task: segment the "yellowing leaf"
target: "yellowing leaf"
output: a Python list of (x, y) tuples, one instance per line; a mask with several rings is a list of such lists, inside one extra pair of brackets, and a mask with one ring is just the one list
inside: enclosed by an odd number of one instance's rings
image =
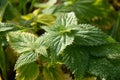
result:
[(40, 14), (39, 16), (38, 14), (37, 21), (37, 22), (50, 26), (51, 24), (52, 26), (55, 21), (56, 20), (54, 16), (49, 14)]
[(32, 13), (25, 15), (21, 16), (22, 19), (28, 20), (32, 19), (34, 15)]
[(40, 11), (40, 9), (37, 9), (33, 11), (33, 15), (38, 15), (38, 14)]

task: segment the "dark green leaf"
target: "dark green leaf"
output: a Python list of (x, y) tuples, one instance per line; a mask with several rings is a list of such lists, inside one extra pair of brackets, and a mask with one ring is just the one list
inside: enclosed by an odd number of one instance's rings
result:
[(7, 74), (6, 76), (7, 66), (5, 54), (2, 47), (0, 45), (0, 68), (2, 72), (3, 78), (6, 80), (7, 80)]
[(79, 30), (75, 35), (75, 42), (76, 44), (90, 46), (95, 45), (99, 45), (107, 43), (107, 38), (108, 36), (98, 28), (87, 24), (80, 24), (79, 26), (78, 24)]
[(89, 68), (88, 72), (93, 75), (98, 76), (102, 77), (100, 78), (105, 78), (105, 79), (112, 73), (114, 66), (106, 59), (91, 59), (90, 62)]
[(8, 4), (8, 0), (1, 0), (0, 3), (0, 23), (2, 21), (5, 10)]
[(76, 80), (82, 80), (83, 77), (85, 73), (86, 68), (87, 70), (88, 60), (88, 55), (82, 47), (74, 45), (71, 45), (69, 46), (64, 50), (63, 55), (63, 60), (66, 66), (72, 71), (75, 76)]
[(98, 7), (96, 7), (94, 4), (95, 1), (98, 1), (96, 0), (76, 0), (72, 6), (72, 8), (78, 18), (81, 19), (84, 17), (85, 17), (89, 18), (87, 19), (92, 18), (96, 16), (100, 16), (104, 13), (101, 12), (101, 7), (96, 6)]
[(88, 48), (91, 55), (98, 57), (106, 57), (110, 59), (120, 59), (120, 45), (115, 43), (111, 44), (103, 45), (92, 47), (90, 47)]

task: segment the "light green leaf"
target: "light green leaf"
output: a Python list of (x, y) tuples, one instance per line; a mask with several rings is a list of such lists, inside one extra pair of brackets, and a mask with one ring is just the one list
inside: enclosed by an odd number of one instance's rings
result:
[(36, 41), (35, 43), (38, 44), (38, 47), (43, 46), (45, 46), (47, 49), (50, 45), (50, 41), (49, 43), (50, 39), (50, 36), (49, 38), (50, 34), (46, 33), (45, 33), (39, 37)]
[(15, 70), (26, 64), (31, 63), (37, 60), (38, 56), (38, 53), (31, 52), (27, 53), (21, 54), (17, 61), (15, 65)]
[(37, 22), (50, 26), (54, 24), (55, 20), (55, 17), (53, 15), (47, 14), (41, 14), (37, 16)]
[(66, 48), (66, 46), (72, 44), (73, 40), (74, 40), (74, 36), (72, 36), (76, 33), (73, 31), (74, 29), (73, 25), (76, 25), (77, 24), (77, 20), (74, 13), (72, 12), (70, 13), (68, 13), (63, 15), (56, 20), (55, 24), (51, 27), (43, 27), (43, 29), (44, 29), (48, 32), (50, 41), (49, 40), (52, 50), (55, 51), (56, 54), (58, 54)]
[(16, 52), (21, 53), (34, 50), (36, 47), (35, 40), (36, 42), (37, 37), (34, 35), (30, 33), (20, 32), (11, 32), (8, 36), (8, 40), (13, 49), (15, 49), (15, 51), (18, 51)]
[(37, 76), (38, 78), (39, 72), (39, 68), (37, 64), (35, 63), (29, 63), (31, 64), (27, 64), (16, 70), (16, 80), (36, 80)]
[(74, 25), (77, 25), (77, 18), (76, 18), (74, 13), (72, 12), (64, 14), (59, 17), (58, 18), (54, 24), (53, 26), (49, 27), (47, 27), (43, 26), (42, 28), (46, 30), (44, 31), (51, 32), (60, 32), (58, 33), (63, 32), (70, 32), (72, 30), (76, 29), (76, 26)]
[(8, 32), (11, 31), (17, 30), (17, 26), (11, 23), (0, 23), (0, 36), (2, 36)]
[(36, 38), (38, 37), (30, 33), (24, 32), (12, 32), (8, 34), (8, 40), (10, 44), (15, 51), (19, 53), (27, 53), (25, 52), (29, 53), (33, 52), (37, 54), (39, 54), (37, 53), (44, 55), (42, 56), (47, 56), (47, 50), (45, 50), (49, 47), (48, 46), (46, 43), (45, 38), (46, 38), (48, 37), (43, 37), (41, 36), (40, 38)]
[(88, 24), (82, 24), (78, 25), (79, 30), (75, 35), (75, 43), (79, 45), (83, 45), (87, 46), (98, 45), (105, 44), (109, 41), (107, 41), (108, 36), (102, 31), (98, 28)]
[(72, 43), (74, 39), (74, 37), (70, 34), (62, 34), (62, 35), (55, 33), (51, 33), (51, 37), (50, 35), (51, 39), (50, 37), (51, 41), (50, 44), (51, 42), (51, 47), (53, 50), (54, 51), (59, 55), (59, 53), (65, 49), (66, 47), (67, 46), (71, 44), (72, 44)]
[(39, 48), (35, 49), (35, 53), (40, 53), (42, 55), (46, 57), (48, 56), (46, 48), (47, 47), (41, 46)]
[(69, 46), (64, 50), (63, 54), (62, 58), (63, 56), (63, 61), (67, 67), (68, 68), (72, 71), (75, 76), (76, 80), (84, 80), (82, 79), (85, 73), (86, 68), (87, 70), (88, 60), (89, 59), (88, 55), (82, 47), (75, 45), (71, 45)]
[(48, 6), (48, 8), (54, 5), (57, 1), (58, 0), (48, 0), (48, 2), (46, 3), (37, 3), (33, 6), (37, 7), (42, 8), (47, 8)]
[(54, 25), (56, 26), (60, 26), (69, 27), (73, 25), (77, 25), (77, 19), (74, 13), (75, 12), (69, 12), (71, 13), (64, 14), (59, 17), (58, 18), (55, 23)]

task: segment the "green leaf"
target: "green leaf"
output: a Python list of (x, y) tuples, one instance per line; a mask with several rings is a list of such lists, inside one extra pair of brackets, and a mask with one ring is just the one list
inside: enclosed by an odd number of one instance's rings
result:
[(27, 64), (16, 70), (16, 80), (36, 80), (37, 76), (38, 78), (39, 72), (39, 68), (37, 64), (35, 63), (29, 63), (31, 64)]
[(72, 11), (74, 11), (77, 17), (80, 19), (87, 17), (88, 19), (91, 18), (95, 17), (96, 16), (102, 16), (103, 14), (104, 13), (100, 11), (102, 11), (101, 7), (97, 6), (94, 5), (94, 3), (98, 0), (75, 0), (75, 1), (72, 6)]
[(115, 67), (106, 59), (93, 59), (93, 57), (90, 61), (89, 69), (88, 72), (93, 75), (98, 76), (100, 76), (100, 78), (105, 78), (105, 79), (114, 71), (112, 69)]
[(43, 68), (43, 73), (44, 77), (43, 75), (43, 80), (49, 80), (47, 79), (52, 80), (64, 80), (64, 75), (62, 69), (61, 71), (61, 66), (57, 64), (56, 65), (52, 65), (48, 64), (49, 65), (45, 65)]
[(2, 21), (5, 10), (8, 4), (8, 0), (1, 0), (0, 3), (0, 23)]
[(35, 53), (39, 53), (44, 56), (47, 57), (48, 57), (47, 50), (46, 51), (47, 48), (43, 46), (38, 47), (40, 48), (35, 49)]
[(6, 57), (4, 56), (6, 56), (3, 50), (2, 46), (0, 46), (0, 68), (2, 72), (2, 77), (3, 75), (4, 80), (7, 80), (7, 74), (6, 76), (7, 66)]
[(47, 49), (50, 45), (49, 40), (50, 42), (50, 36), (49, 38), (50, 34), (46, 33), (45, 33), (39, 37), (35, 42), (37, 45), (38, 43), (38, 47), (43, 46), (45, 46)]
[(49, 27), (44, 27), (46, 26), (42, 27), (42, 28), (46, 30), (48, 32), (69, 32), (75, 28), (77, 27), (74, 25), (77, 25), (77, 18), (76, 18), (74, 13), (72, 12), (71, 12), (69, 13), (64, 14), (57, 18), (57, 19), (53, 26)]
[(30, 33), (20, 32), (11, 32), (8, 36), (8, 40), (13, 49), (15, 49), (15, 51), (18, 51), (16, 52), (21, 53), (31, 51), (35, 49), (36, 47), (35, 40), (36, 42), (37, 37), (34, 35)]
[(50, 44), (50, 45), (53, 50), (56, 54), (58, 54), (66, 48), (66, 46), (72, 44), (73, 40), (74, 40), (74, 36), (73, 36), (75, 32), (72, 30), (74, 30), (74, 26), (73, 25), (77, 24), (76, 18), (73, 12), (69, 13), (63, 15), (59, 18), (57, 20), (53, 26), (51, 27), (43, 27), (43, 29), (45, 29), (48, 33), (50, 41), (49, 40)]
[(69, 12), (71, 13), (64, 14), (59, 17), (58, 18), (55, 23), (54, 25), (56, 26), (60, 26), (69, 27), (73, 25), (77, 25), (77, 19), (74, 13), (75, 12)]
[(8, 1), (8, 5), (6, 7), (3, 18), (5, 20), (11, 20), (15, 19), (15, 21), (18, 21), (20, 18), (20, 14), (17, 10), (12, 4), (9, 0)]
[(60, 35), (56, 34), (52, 34), (51, 37), (52, 38), (51, 41), (52, 39), (51, 43), (51, 47), (54, 51), (55, 50), (56, 53), (58, 54), (66, 48), (66, 46), (70, 45), (70, 43), (71, 45), (74, 39), (74, 37), (72, 35), (68, 34)]
[(2, 36), (7, 33), (7, 32), (16, 30), (17, 28), (17, 26), (11, 23), (0, 23), (0, 36)]
[(58, 0), (48, 0), (48, 2), (44, 3), (37, 3), (33, 6), (37, 7), (42, 8), (47, 8), (48, 6), (48, 8), (54, 5), (57, 1)]
[(47, 14), (41, 14), (37, 16), (37, 22), (44, 24), (49, 26), (54, 24), (55, 20), (55, 17), (53, 15)]
[(115, 43), (111, 44), (103, 45), (92, 47), (90, 47), (88, 48), (91, 55), (98, 57), (106, 57), (110, 59), (120, 59), (120, 45)]
[(26, 64), (31, 63), (37, 60), (38, 56), (38, 53), (31, 52), (27, 53), (21, 54), (17, 61), (15, 65), (15, 70)]
[(69, 46), (64, 50), (63, 55), (63, 61), (68, 68), (72, 71), (75, 76), (76, 80), (82, 80), (83, 77), (85, 73), (86, 68), (87, 70), (88, 61), (89, 57), (88, 59), (88, 55), (82, 47), (75, 45), (71, 45)]
[(75, 43), (79, 45), (91, 46), (94, 45), (99, 45), (107, 43), (107, 40), (108, 36), (98, 28), (88, 24), (82, 24), (78, 25), (79, 30), (75, 35)]
[(8, 40), (10, 44), (15, 51), (19, 53), (29, 53), (33, 52), (37, 54), (39, 53), (40, 54), (44, 56), (47, 56), (47, 50), (46, 50), (48, 47), (46, 43), (46, 41), (44, 41), (46, 37), (41, 36), (41, 37), (38, 38), (34, 35), (30, 33), (24, 32), (12, 32), (8, 34)]

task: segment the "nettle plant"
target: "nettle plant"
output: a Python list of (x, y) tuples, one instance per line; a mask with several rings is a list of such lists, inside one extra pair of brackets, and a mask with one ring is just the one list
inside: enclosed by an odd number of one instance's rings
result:
[(120, 45), (109, 36), (102, 31), (98, 28), (88, 24), (79, 24), (77, 23), (77, 19), (73, 12), (72, 12), (61, 15), (60, 18), (59, 16), (53, 26), (42, 26), (42, 29), (46, 30), (45, 31), (45, 33), (39, 36), (35, 34), (29, 32), (17, 31), (12, 31), (7, 34), (7, 40), (10, 46), (17, 52), (19, 56), (14, 68), (16, 71), (16, 79), (19, 80), (64, 80), (60, 66), (65, 65), (74, 75), (75, 80), (83, 80), (83, 78), (90, 76), (95, 76), (100, 79), (103, 80), (117, 80), (116, 77), (120, 72), (120, 64), (119, 66), (120, 60)]

